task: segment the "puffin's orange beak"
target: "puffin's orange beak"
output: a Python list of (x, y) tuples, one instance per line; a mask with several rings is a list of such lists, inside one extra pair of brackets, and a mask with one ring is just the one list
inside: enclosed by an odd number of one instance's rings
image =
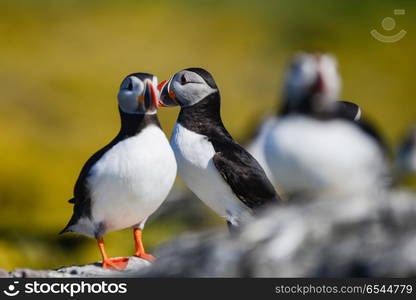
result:
[[(158, 105), (158, 95), (155, 87), (154, 87), (152, 82), (148, 81), (146, 81), (145, 86), (145, 90), (143, 96), (139, 96), (138, 99), (139, 103), (140, 101), (144, 102), (146, 110), (152, 110), (157, 109)], [(143, 97), (143, 99), (140, 98)]]
[[(167, 82), (167, 80), (164, 80), (158, 84), (157, 88), (159, 92), (161, 92), (164, 86)], [(160, 101), (158, 101), (158, 107), (166, 107), (166, 105)]]
[(158, 86), (158, 88), (160, 92), (159, 106), (164, 107), (168, 107), (177, 106), (178, 104), (175, 93), (170, 89), (171, 80), (167, 81), (168, 80), (163, 80)]
[(157, 88), (159, 92), (161, 91), (164, 86), (167, 82), (167, 80), (164, 80), (158, 84)]

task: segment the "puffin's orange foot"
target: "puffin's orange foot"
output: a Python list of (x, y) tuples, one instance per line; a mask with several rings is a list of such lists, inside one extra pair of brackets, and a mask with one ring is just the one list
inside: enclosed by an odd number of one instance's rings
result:
[(137, 253), (137, 251), (134, 255), (134, 256), (150, 261), (150, 262), (154, 262), (156, 258), (153, 255), (145, 253)]
[(121, 271), (125, 269), (127, 267), (129, 258), (123, 257), (119, 258), (113, 258), (105, 259), (102, 264), (102, 267), (105, 269), (111, 269)]

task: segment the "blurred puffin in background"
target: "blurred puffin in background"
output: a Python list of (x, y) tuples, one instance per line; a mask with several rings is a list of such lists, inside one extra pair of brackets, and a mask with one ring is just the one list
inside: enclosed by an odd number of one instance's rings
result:
[(171, 143), (178, 165), (178, 174), (188, 187), (206, 204), (218, 214), (226, 219), (231, 232), (247, 217), (251, 215), (252, 211), (267, 205), (279, 203), (280, 199), (259, 163), (242, 147), (234, 140), (224, 126), (220, 115), (220, 92), (211, 74), (206, 70), (199, 68), (189, 68), (176, 73), (171, 79), (160, 86), (161, 92), (160, 100), (164, 106), (173, 106), (180, 105), (181, 109), (171, 137)]
[(69, 202), (74, 204), (73, 214), (67, 225), (60, 233), (73, 232), (96, 238), (103, 262), (103, 267), (121, 270), (125, 268), (128, 262), (128, 258), (108, 258), (104, 245), (103, 237), (107, 232), (132, 227), (133, 231), (136, 250), (134, 256), (153, 261), (153, 256), (145, 252), (142, 240), (142, 231), (147, 218), (160, 206), (167, 196), (174, 182), (176, 175), (176, 160), (165, 134), (161, 129), (157, 115), (158, 98), (157, 83), (157, 77), (147, 73), (135, 73), (127, 76), (122, 82), (118, 94), (118, 105), (121, 121), (121, 129), (115, 138), (108, 144), (92, 156), (85, 164), (74, 187), (74, 196)]
[(416, 124), (414, 124), (408, 130), (398, 148), (396, 156), (395, 167), (395, 179), (397, 183), (404, 183), (410, 178), (416, 178)]
[(279, 117), (270, 126), (264, 138), (263, 151), (275, 184), (278, 189), (284, 191), (289, 198), (300, 195), (312, 196), (317, 195), (337, 195), (359, 192), (370, 189), (378, 185), (387, 172), (385, 149), (376, 131), (360, 120), (361, 112), (358, 106), (347, 102), (335, 102), (339, 94), (341, 84), (335, 58), (328, 54), (316, 54), (302, 53), (295, 56), (287, 74), (284, 89), (284, 96), (285, 102)]
[[(261, 165), (272, 182), (274, 181), (272, 177), (273, 176), (266, 161), (264, 153), (264, 147), (265, 139), (270, 129), (273, 125), (275, 121), (291, 112), (292, 108), (291, 109), (292, 102), (302, 97), (300, 93), (305, 93), (308, 89), (319, 88), (319, 84), (323, 84), (323, 81), (311, 82), (302, 82), (301, 79), (309, 79), (305, 76), (301, 76), (300, 72), (313, 73), (313, 65), (309, 64), (307, 60), (302, 63), (297, 62), (304, 57), (312, 57), (317, 54), (301, 52), (293, 59), (291, 66), (287, 72), (286, 87), (282, 98), (283, 102), (280, 106), (276, 115), (266, 117), (262, 119), (256, 127), (255, 131), (245, 144), (246, 144), (245, 148), (252, 154)], [(337, 114), (340, 117), (353, 121), (359, 121), (362, 113), (361, 109), (357, 104), (346, 101), (337, 101), (337, 98), (331, 98), (331, 101), (334, 101), (333, 108), (333, 113)], [(328, 71), (327, 76), (338, 76), (336, 68)], [(299, 73), (297, 76), (292, 73)], [(310, 78), (314, 76), (311, 73)]]

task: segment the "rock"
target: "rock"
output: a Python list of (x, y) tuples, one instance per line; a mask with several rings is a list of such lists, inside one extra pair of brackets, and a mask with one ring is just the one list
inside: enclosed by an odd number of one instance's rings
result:
[(187, 234), (160, 247), (156, 254), (158, 259), (150, 268), (138, 271), (134, 276), (147, 277), (334, 277), (379, 276), (406, 277), (416, 275), (416, 195), (403, 191), (393, 191), (371, 195), (358, 195), (337, 199), (311, 199), (289, 203), (266, 213), (263, 217), (244, 227), (236, 238), (231, 239), (226, 232), (213, 232), (202, 234)]
[[(74, 266), (62, 267), (58, 269), (54, 270), (44, 270), (22, 269), (17, 269), (12, 272), (6, 272), (7, 277), (30, 278), (32, 277), (43, 278), (80, 277), (86, 278), (87, 277), (127, 277), (131, 276), (141, 270), (148, 268), (152, 264), (145, 260), (135, 257), (130, 257), (128, 265), (126, 269), (122, 272), (113, 270), (103, 269), (100, 262), (79, 266)], [(3, 275), (0, 271), (0, 277)]]
[(1, 269), (0, 270), (0, 278), (6, 278), (11, 277), (11, 276), (8, 271)]
[(416, 275), (416, 194), (403, 190), (396, 190), (383, 193), (378, 192), (373, 195), (356, 195), (348, 197), (325, 199), (299, 199), (269, 210), (257, 219), (241, 228), (241, 232), (232, 238), (227, 231), (221, 230), (199, 233), (188, 233), (159, 247), (155, 254), (157, 259), (154, 264), (131, 256), (127, 270), (122, 272), (102, 269), (98, 263), (81, 266), (62, 267), (56, 270), (42, 270), (18, 269), (12, 272), (0, 271), (0, 277), (186, 277), (355, 277), (359, 276), (380, 277), (411, 277)]

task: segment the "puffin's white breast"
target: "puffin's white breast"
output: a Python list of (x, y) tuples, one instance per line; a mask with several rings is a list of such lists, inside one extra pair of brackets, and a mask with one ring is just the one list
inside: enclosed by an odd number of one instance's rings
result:
[(132, 226), (142, 221), (154, 212), (161, 204), (168, 194), (174, 182), (176, 175), (176, 163), (173, 152), (165, 135), (159, 127), (152, 125), (145, 128), (137, 135), (122, 141), (114, 146), (93, 166), (88, 182), (92, 197), (92, 219), (94, 223), (104, 222), (107, 232)]
[(376, 142), (349, 121), (341, 120), (322, 121), (299, 115), (285, 117), (278, 120), (267, 136), (265, 146), (265, 156), (275, 180), (275, 184), (286, 192), (291, 193), (307, 192), (312, 193), (330, 193), (358, 191), (372, 187), (379, 178), (384, 166), (383, 156)]
[(221, 176), (215, 166), (212, 158), (216, 154), (213, 146), (206, 136), (191, 131), (177, 123), (172, 134), (171, 143), (178, 165), (178, 174), (188, 187), (206, 204), (219, 214), (235, 225), (242, 215), (248, 213), (248, 208), (237, 198), (228, 185)]

